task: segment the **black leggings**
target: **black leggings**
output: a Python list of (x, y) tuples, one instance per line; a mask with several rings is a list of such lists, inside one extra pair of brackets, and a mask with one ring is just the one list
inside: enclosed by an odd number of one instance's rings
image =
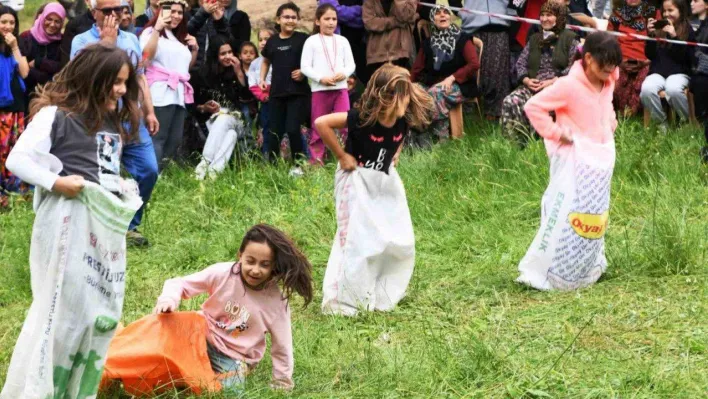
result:
[(302, 136), (300, 131), (301, 127), (310, 117), (310, 102), (311, 100), (309, 96), (289, 96), (289, 97), (270, 98), (270, 128), (269, 147), (271, 154), (271, 160), (276, 163), (280, 152), (280, 143), (286, 134), (289, 138), (292, 160), (304, 159), (304, 153)]
[(690, 89), (694, 97), (695, 111), (697, 119), (703, 122), (705, 132), (704, 132), (706, 141), (708, 144), (708, 76), (697, 74), (691, 78)]

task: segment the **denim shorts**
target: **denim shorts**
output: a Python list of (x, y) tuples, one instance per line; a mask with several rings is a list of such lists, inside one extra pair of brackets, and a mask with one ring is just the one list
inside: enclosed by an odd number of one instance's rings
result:
[(207, 342), (207, 351), (213, 371), (217, 374), (218, 379), (222, 386), (222, 391), (234, 394), (240, 394), (244, 392), (245, 388), (245, 380), (248, 367), (244, 361), (231, 358), (222, 353)]

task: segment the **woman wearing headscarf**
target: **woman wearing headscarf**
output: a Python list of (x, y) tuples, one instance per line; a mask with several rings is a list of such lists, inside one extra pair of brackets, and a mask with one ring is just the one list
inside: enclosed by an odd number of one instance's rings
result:
[[(32, 28), (20, 34), (20, 51), (26, 58), (30, 67), (29, 75), (24, 79), (28, 98), (34, 91), (36, 87), (44, 84), (52, 79), (53, 75), (60, 70), (60, 46), (62, 38), (62, 30), (66, 16), (64, 7), (59, 3), (49, 3), (44, 6), (42, 13), (35, 20)], [(29, 101), (26, 103), (28, 109)]]
[[(480, 83), (480, 89), (484, 98), (484, 111), (488, 120), (497, 121), (501, 114), (502, 101), (511, 91), (511, 76), (510, 28), (510, 21), (500, 18), (466, 12), (460, 12), (461, 28), (464, 32), (479, 38), (484, 44), (483, 54), (480, 61), (480, 72), (481, 76)], [(505, 15), (508, 14), (509, 0), (448, 0), (451, 7), (459, 7), (464, 4), (465, 9)]]
[(549, 0), (542, 5), (540, 15), (542, 31), (532, 35), (517, 61), (516, 67), (520, 86), (504, 99), (502, 107), (502, 130), (505, 136), (524, 145), (530, 134), (530, 124), (524, 111), (524, 104), (537, 93), (555, 83), (559, 77), (567, 75), (573, 63), (579, 42), (574, 32), (565, 29), (566, 25), (566, 6), (553, 0)]
[[(434, 99), (435, 109), (432, 118), (432, 123), (428, 129), (434, 137), (443, 140), (450, 136), (450, 111), (463, 102), (465, 98), (473, 98), (477, 96), (476, 74), (480, 65), (476, 49), (470, 37), (462, 32), (459, 26), (452, 23), (453, 16), (449, 7), (442, 5), (438, 5), (430, 11), (431, 29), (431, 36), (423, 41), (414, 64), (411, 75), (412, 81), (420, 83), (427, 88), (428, 92)], [(452, 124), (452, 128), (461, 128), (461, 124)], [(462, 132), (453, 131), (453, 136), (459, 136)], [(459, 117), (461, 123), (461, 111)]]
[(121, 3), (122, 10), (120, 15), (119, 28), (123, 31), (131, 33), (136, 34), (136, 30), (133, 15), (133, 8), (130, 2), (126, 0), (122, 0)]
[[(614, 94), (614, 101), (615, 109), (624, 115), (636, 115), (641, 107), (640, 93), (642, 84), (648, 74), (650, 63), (645, 54), (645, 41), (624, 35), (618, 38), (624, 61), (620, 67), (620, 77), (616, 84)], [(648, 18), (661, 19), (660, 12), (653, 6), (643, 0), (620, 0), (619, 5), (613, 11), (608, 23), (607, 30), (630, 34), (648, 35)]]

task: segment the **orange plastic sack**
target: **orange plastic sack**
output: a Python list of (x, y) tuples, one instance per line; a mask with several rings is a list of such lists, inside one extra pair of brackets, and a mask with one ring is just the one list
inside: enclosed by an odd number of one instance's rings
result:
[(181, 388), (188, 388), (196, 394), (219, 391), (221, 387), (209, 361), (206, 342), (207, 326), (205, 318), (196, 312), (177, 312), (173, 313), (146, 316), (122, 329), (117, 333), (111, 342), (105, 364), (101, 387), (105, 388), (114, 380), (122, 381), (124, 390), (130, 395), (141, 396), (151, 396), (166, 389)]

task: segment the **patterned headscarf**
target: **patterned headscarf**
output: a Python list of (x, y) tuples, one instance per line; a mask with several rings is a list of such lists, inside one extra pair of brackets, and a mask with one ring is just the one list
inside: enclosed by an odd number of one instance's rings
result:
[(555, 27), (550, 30), (558, 35), (564, 30), (566, 26), (567, 6), (559, 3), (554, 0), (548, 0), (543, 4), (541, 8), (540, 13), (548, 13), (554, 15), (556, 19)]
[(656, 17), (656, 8), (643, 1), (638, 6), (629, 6), (624, 0), (621, 5), (613, 11), (612, 15), (609, 19), (609, 23), (610, 23), (617, 27), (624, 25), (629, 27), (640, 32), (647, 30), (647, 19)]
[(461, 33), (461, 28), (451, 22), (449, 27), (443, 30), (439, 29), (435, 26), (435, 15), (439, 12), (443, 11), (452, 16), (450, 8), (444, 5), (437, 5), (430, 11), (430, 19), (432, 23), (430, 41), (432, 49), (435, 55), (434, 64), (434, 68), (437, 72), (443, 63), (452, 60), (454, 56), (454, 51), (459, 37)]

